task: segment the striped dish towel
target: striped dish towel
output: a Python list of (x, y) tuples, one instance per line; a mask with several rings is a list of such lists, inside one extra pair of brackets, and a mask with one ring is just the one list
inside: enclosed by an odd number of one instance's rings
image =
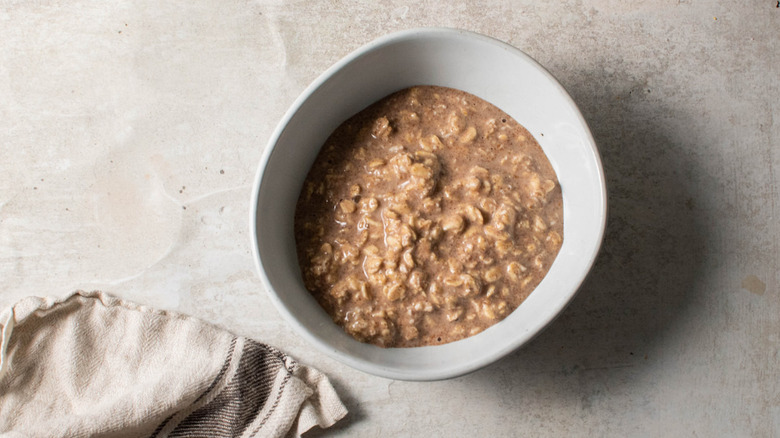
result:
[(197, 319), (173, 312), (162, 311), (127, 302), (105, 293), (79, 291), (63, 299), (26, 298), (0, 314), (2, 333), (0, 349), (0, 434), (4, 437), (274, 437), (297, 436), (315, 426), (327, 428), (346, 415), (346, 409), (326, 377), (317, 370), (300, 364), (277, 349), (233, 334)]

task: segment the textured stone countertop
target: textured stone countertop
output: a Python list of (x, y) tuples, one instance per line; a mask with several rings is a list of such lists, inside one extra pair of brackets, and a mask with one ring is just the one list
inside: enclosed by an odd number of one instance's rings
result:
[[(0, 306), (4, 307), (27, 295), (63, 295), (75, 289), (100, 289), (143, 304), (185, 312), (271, 344), (328, 373), (352, 413), (329, 432), (334, 436), (780, 436), (780, 189), (780, 10), (776, 1), (626, 0), (449, 2), (244, 1), (208, 0), (197, 2), (0, 0)], [(608, 180), (610, 212), (604, 248), (582, 291), (558, 320), (530, 344), (496, 364), (458, 379), (429, 383), (392, 381), (363, 374), (322, 355), (292, 332), (269, 301), (254, 268), (248, 230), (251, 184), (267, 139), (285, 110), (313, 78), (350, 51), (388, 32), (419, 26), (457, 27), (488, 34), (528, 52), (559, 79), (580, 106), (600, 148)]]

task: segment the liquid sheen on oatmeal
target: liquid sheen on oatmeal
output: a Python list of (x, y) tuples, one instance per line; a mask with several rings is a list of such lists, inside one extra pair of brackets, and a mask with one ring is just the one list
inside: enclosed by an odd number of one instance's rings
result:
[(462, 91), (434, 86), (418, 86), (398, 91), (358, 113), (338, 127), (325, 143), (305, 181), (295, 212), (295, 233), (298, 257), (305, 285), (338, 326), (360, 341), (384, 347), (412, 347), (447, 343), (474, 335), (503, 319), (521, 304), (547, 273), (563, 242), (563, 210), (560, 186), (551, 165), (533, 136), (513, 119), (490, 103)]

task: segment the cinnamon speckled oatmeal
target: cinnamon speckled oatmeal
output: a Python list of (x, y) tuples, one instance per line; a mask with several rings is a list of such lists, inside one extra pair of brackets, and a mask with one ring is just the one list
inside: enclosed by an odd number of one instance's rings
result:
[(448, 343), (473, 335), (507, 317), (532, 292), (549, 270), (563, 242), (563, 212), (561, 191), (555, 173), (537, 142), (526, 129), (493, 105), (463, 91), (435, 86), (417, 86), (394, 93), (347, 120), (328, 138), (307, 177), (296, 208), (295, 233), (299, 261), (305, 285), (332, 319), (356, 339), (384, 347), (410, 347)]

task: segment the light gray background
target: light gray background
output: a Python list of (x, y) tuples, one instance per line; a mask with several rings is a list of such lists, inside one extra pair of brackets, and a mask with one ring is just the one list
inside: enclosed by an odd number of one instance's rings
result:
[[(780, 436), (780, 291), (778, 287), (780, 200), (777, 175), (780, 161), (780, 9), (775, 1), (613, 0), (550, 2), (528, 1), (401, 2), (178, 0), (168, 2), (0, 1), (0, 307), (29, 295), (63, 295), (74, 289), (101, 289), (137, 302), (189, 313), (278, 347), (329, 374), (352, 413), (330, 431), (337, 436)], [(353, 371), (317, 352), (290, 331), (272, 306), (255, 273), (249, 241), (248, 217), (251, 186), (266, 140), (286, 109), (313, 78), (350, 51), (387, 32), (421, 26), (446, 26), (478, 31), (515, 45), (542, 63), (560, 80), (580, 106), (600, 148), (608, 180), (610, 211), (604, 248), (584, 288), (563, 315), (531, 344), (492, 366), (462, 378), (432, 383), (394, 382)]]

